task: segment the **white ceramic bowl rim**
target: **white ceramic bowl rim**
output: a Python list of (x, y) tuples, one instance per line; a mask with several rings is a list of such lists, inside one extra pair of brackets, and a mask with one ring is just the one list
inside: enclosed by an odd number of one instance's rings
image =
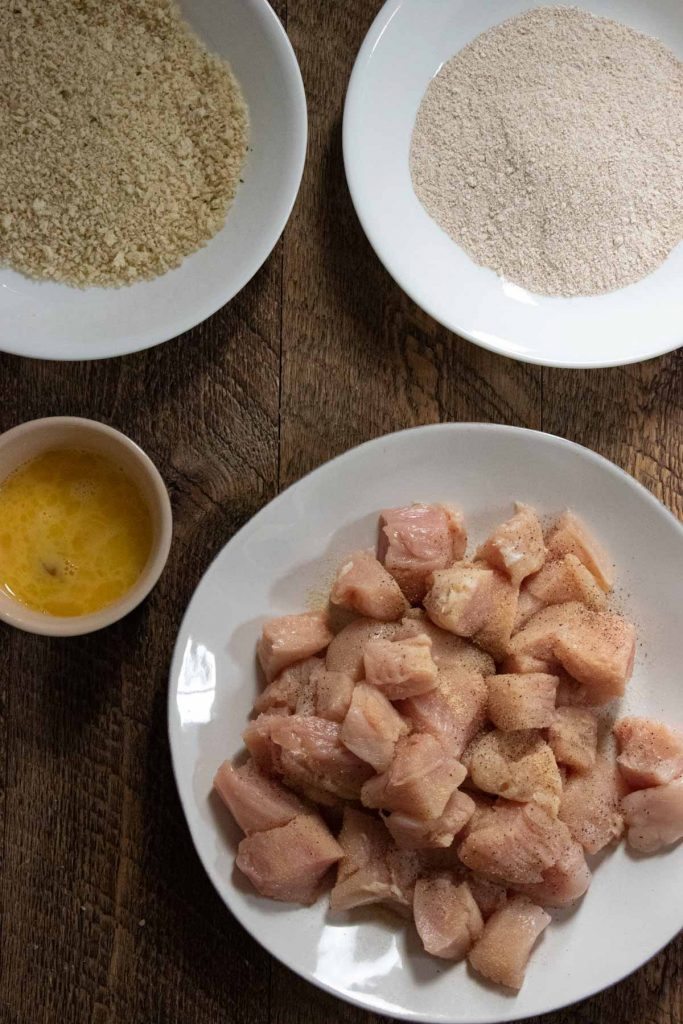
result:
[[(86, 447), (88, 436), (104, 436), (113, 441), (135, 462), (150, 485), (157, 506), (149, 511), (154, 519), (155, 539), (148, 561), (136, 582), (122, 597), (99, 610), (82, 616), (62, 617), (43, 614), (8, 599), (0, 604), (0, 620), (24, 631), (40, 635), (65, 637), (87, 634), (109, 626), (123, 618), (143, 601), (156, 584), (167, 562), (172, 536), (172, 514), (169, 496), (163, 479), (151, 459), (134, 441), (118, 430), (102, 422), (80, 417), (56, 416), (42, 418), (19, 424), (0, 435), (0, 451), (30, 435), (58, 428), (74, 428), (83, 432), (83, 443)], [(39, 450), (47, 451), (60, 445), (51, 443), (48, 436)]]

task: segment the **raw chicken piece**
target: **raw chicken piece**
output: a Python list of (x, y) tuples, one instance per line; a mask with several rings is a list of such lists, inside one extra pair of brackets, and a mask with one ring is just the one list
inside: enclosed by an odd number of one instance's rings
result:
[(519, 596), (519, 586), (513, 583), (503, 574), (495, 571), (491, 582), (492, 590), (492, 609), (479, 630), (473, 636), (473, 641), (490, 654), (495, 660), (500, 661), (505, 657), (516, 619)]
[[(586, 610), (578, 601), (564, 604), (549, 606), (536, 613), (521, 630), (513, 636), (508, 646), (508, 656), (503, 667), (506, 672), (521, 672), (530, 671), (543, 672), (551, 671), (557, 664), (554, 651), (559, 632), (569, 625), (573, 625), (577, 620), (582, 623)], [(511, 659), (522, 657), (527, 659), (525, 667), (511, 668)]]
[(417, 818), (434, 819), (441, 816), (451, 795), (465, 777), (465, 769), (456, 759), (447, 755), (440, 743), (430, 735), (414, 734), (398, 740), (394, 759), (387, 771), (367, 781), (362, 787), (361, 800), (368, 807), (401, 812)]
[(533, 656), (525, 654), (508, 654), (500, 665), (501, 672), (507, 674), (530, 674), (534, 673), (549, 674), (556, 674), (557, 664), (552, 657), (546, 660), (535, 658)]
[(447, 506), (414, 504), (408, 507), (385, 510), (380, 514), (378, 552), (379, 559), (394, 578), (411, 604), (421, 603), (426, 592), (428, 576), (434, 571), (446, 568), (464, 556), (467, 540), (462, 514)]
[(626, 717), (617, 722), (613, 729), (619, 745), (620, 753), (617, 759), (622, 776), (631, 789), (640, 789), (666, 784), (683, 774), (683, 734), (662, 722), (644, 718)]
[(570, 832), (564, 823), (552, 817), (536, 803), (516, 804), (505, 801), (482, 814), (458, 850), (459, 858), (467, 867), (489, 879), (504, 885), (516, 886), (543, 882), (545, 872), (557, 864), (572, 844)]
[(287, 785), (317, 802), (335, 805), (336, 798), (357, 799), (364, 783), (372, 773), (371, 767), (356, 756), (343, 745), (340, 738), (341, 728), (340, 724), (312, 716), (260, 716), (244, 733), (245, 743), (256, 760), (263, 764), (263, 750), (267, 751), (270, 770), (283, 778)]
[(437, 668), (431, 656), (431, 640), (425, 633), (405, 640), (387, 640), (383, 639), (371, 640), (365, 646), (364, 655), (365, 677), (367, 681), (375, 686), (390, 700), (397, 700), (419, 695), (434, 689), (437, 685)]
[(476, 558), (483, 560), (496, 569), (506, 574), (517, 588), (527, 576), (539, 570), (545, 561), (546, 553), (541, 526), (535, 511), (529, 506), (516, 502), (516, 512), (514, 516), (498, 527), (477, 551)]
[(544, 606), (577, 601), (596, 611), (604, 609), (606, 602), (605, 594), (592, 574), (575, 555), (570, 553), (560, 558), (546, 562), (539, 572), (528, 578), (525, 583), (525, 590)]
[(253, 761), (249, 760), (237, 769), (228, 761), (223, 762), (217, 771), (213, 781), (214, 787), (242, 830), (247, 834), (278, 827), (286, 824), (298, 815), (312, 813), (312, 808), (293, 793), (265, 775)]
[(533, 596), (528, 589), (528, 579), (520, 589), (518, 598), (516, 614), (512, 632), (513, 635), (523, 628), (532, 616), (542, 609), (545, 605), (543, 601)]
[(482, 934), (484, 927), (483, 918), (467, 883), (457, 884), (452, 876), (444, 873), (421, 878), (416, 882), (413, 907), (416, 927), (426, 952), (438, 957), (451, 960), (461, 960), (466, 956), (473, 944)]
[(263, 625), (262, 635), (257, 647), (258, 657), (268, 682), (272, 681), (284, 668), (296, 662), (309, 658), (327, 647), (333, 638), (326, 615), (320, 612), (309, 612), (296, 615), (288, 615), (269, 620)]
[(426, 633), (432, 641), (431, 655), (438, 669), (457, 669), (477, 672), (484, 676), (495, 673), (495, 663), (492, 657), (469, 641), (452, 633), (442, 629), (430, 620), (422, 610), (412, 609), (403, 620), (401, 631), (396, 638), (401, 639)]
[(339, 863), (336, 883), (330, 894), (330, 906), (333, 911), (347, 910), (372, 903), (383, 903), (400, 912), (406, 912), (411, 905), (415, 878), (405, 861), (399, 858), (387, 831), (379, 820), (371, 815), (347, 806), (344, 810), (344, 819), (338, 841), (345, 855)]
[(598, 755), (594, 764), (586, 773), (571, 776), (565, 783), (560, 806), (559, 817), (568, 827), (574, 839), (578, 841), (588, 853), (595, 854), (611, 841), (620, 837), (623, 831), (623, 819), (620, 809), (620, 801), (625, 791), (616, 763), (608, 754), (603, 753)]
[(596, 759), (598, 732), (598, 722), (596, 716), (589, 710), (579, 707), (564, 706), (557, 709), (553, 720), (548, 729), (548, 741), (558, 763), (565, 765), (579, 772), (588, 772), (594, 764)]
[(486, 792), (498, 794), (509, 800), (522, 802), (534, 800), (555, 816), (558, 812), (562, 790), (562, 780), (552, 751), (536, 730), (505, 732), (496, 729), (480, 737), (472, 746), (469, 753), (469, 773), (474, 785)]
[(326, 653), (326, 666), (329, 671), (344, 672), (350, 676), (354, 682), (360, 681), (364, 676), (363, 652), (366, 644), (371, 640), (381, 638), (388, 639), (400, 632), (401, 628), (400, 623), (385, 623), (366, 618), (358, 618), (342, 629), (331, 642)]
[(273, 724), (282, 718), (289, 716), (286, 708), (277, 708), (262, 714), (248, 724), (242, 735), (246, 747), (258, 767), (267, 774), (275, 773), (275, 766), (278, 755), (278, 749), (272, 740), (271, 731)]
[(260, 894), (277, 900), (298, 902), (309, 906), (318, 896), (322, 880), (329, 868), (343, 856), (343, 851), (318, 815), (307, 814), (295, 817), (284, 826), (250, 834), (239, 843), (236, 864)]
[(441, 669), (438, 675), (438, 687), (426, 694), (399, 702), (398, 709), (411, 723), (415, 730), (429, 734), (447, 744), (454, 756), (459, 757), (485, 722), (488, 693), (488, 689), (482, 676), (478, 672)]
[(480, 563), (457, 562), (450, 568), (435, 572), (432, 577), (431, 587), (423, 600), (429, 618), (438, 626), (463, 637), (471, 637), (481, 629), (494, 611), (493, 571)]
[(618, 616), (584, 610), (582, 615), (558, 631), (553, 653), (567, 672), (591, 691), (596, 702), (606, 702), (624, 693), (626, 685), (632, 674), (635, 654), (635, 626)]
[(307, 685), (312, 674), (315, 669), (324, 665), (323, 658), (312, 657), (291, 665), (278, 674), (274, 680), (263, 690), (254, 703), (254, 710), (259, 713), (267, 712), (274, 708), (287, 708), (291, 713), (295, 711), (301, 690)]
[(586, 862), (582, 846), (576, 842), (572, 842), (567, 847), (555, 865), (543, 872), (543, 880), (539, 883), (517, 886), (517, 890), (542, 906), (558, 908), (569, 906), (583, 896), (589, 887), (592, 879), (591, 873)]
[(299, 692), (296, 705), (294, 710), (294, 714), (300, 716), (312, 716), (316, 715), (316, 685), (313, 672), (311, 672), (307, 681), (302, 683)]
[(349, 709), (342, 725), (340, 737), (345, 746), (363, 760), (369, 763), (378, 773), (386, 770), (393, 759), (397, 740), (408, 732), (408, 726), (386, 697), (375, 687), (365, 683), (358, 683), (355, 687)]
[(471, 797), (459, 790), (455, 790), (447, 803), (441, 816), (435, 819), (427, 820), (416, 818), (401, 812), (394, 812), (385, 818), (385, 823), (397, 846), (401, 849), (419, 849), (444, 848), (450, 846), (456, 834), (462, 830), (475, 811), (475, 804)]
[(592, 574), (603, 591), (607, 592), (612, 589), (614, 582), (613, 565), (607, 553), (590, 533), (584, 523), (572, 511), (567, 511), (560, 518), (554, 529), (550, 533), (547, 539), (548, 557), (555, 559), (570, 554), (574, 554)]
[(311, 673), (311, 680), (315, 686), (315, 712), (318, 717), (341, 723), (344, 719), (348, 711), (354, 690), (354, 682), (348, 674), (343, 672), (331, 672), (321, 665)]
[(627, 829), (627, 841), (632, 848), (642, 853), (652, 853), (683, 838), (683, 777), (666, 784), (633, 792), (621, 801)]
[(330, 594), (330, 601), (334, 604), (368, 617), (384, 621), (392, 621), (401, 617), (407, 609), (407, 603), (397, 583), (372, 553), (367, 551), (358, 551), (351, 555), (340, 568)]
[(557, 677), (548, 674), (532, 673), (523, 675), (515, 674), (501, 674), (488, 677), (486, 681), (488, 688), (488, 713), (491, 720), (497, 728), (505, 731), (514, 730), (537, 729), (548, 727), (553, 721), (555, 714), (555, 699), (558, 682)]
[(595, 707), (599, 702), (591, 691), (577, 682), (562, 669), (557, 669), (557, 675), (559, 680), (556, 697), (556, 707), (575, 707), (588, 708)]
[(517, 990), (521, 988), (531, 951), (539, 936), (551, 921), (550, 915), (525, 896), (516, 896), (510, 900), (487, 921), (482, 935), (469, 954), (469, 963), (478, 972), (494, 982)]

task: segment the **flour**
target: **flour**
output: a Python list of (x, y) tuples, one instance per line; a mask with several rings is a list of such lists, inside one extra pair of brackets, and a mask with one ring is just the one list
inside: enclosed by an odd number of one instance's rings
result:
[(415, 192), (430, 216), (478, 263), (535, 293), (566, 296), (589, 295), (618, 289), (643, 278), (659, 266), (683, 237), (683, 63), (659, 41), (619, 24), (571, 7), (542, 7), (527, 12), (482, 34), (444, 65), (427, 90), (416, 118), (409, 161)]

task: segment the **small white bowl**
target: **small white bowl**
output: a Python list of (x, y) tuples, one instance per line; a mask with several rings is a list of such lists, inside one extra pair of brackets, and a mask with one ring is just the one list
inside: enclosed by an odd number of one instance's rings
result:
[(158, 580), (167, 561), (172, 535), (172, 511), (166, 487), (158, 471), (147, 455), (131, 440), (119, 431), (99, 422), (77, 417), (52, 417), (26, 422), (0, 435), (0, 484), (18, 467), (46, 451), (58, 448), (75, 448), (104, 455), (119, 465), (138, 488), (149, 508), (153, 527), (152, 548), (146, 565), (133, 587), (118, 600), (96, 612), (76, 617), (59, 617), (35, 611), (22, 605), (0, 589), (0, 620), (27, 632), (50, 636), (75, 636), (93, 632), (110, 625), (124, 617), (146, 597)]
[(306, 99), (297, 60), (281, 23), (266, 0), (181, 0), (180, 6), (187, 21), (209, 49), (228, 60), (242, 88), (249, 109), (250, 125), (249, 151), (238, 191), (224, 227), (206, 246), (184, 260), (180, 267), (152, 280), (125, 287), (78, 289), (51, 282), (33, 281), (9, 269), (0, 270), (0, 351), (45, 359), (80, 360), (117, 356), (147, 348), (187, 331), (231, 300), (262, 266), (284, 229), (299, 189), (305, 158), (307, 135)]
[[(522, 361), (550, 366), (582, 368), (620, 365), (652, 358), (683, 345), (683, 243), (653, 274), (630, 286), (598, 297), (560, 298), (535, 295), (476, 264), (428, 215), (414, 193), (409, 170), (409, 150), (414, 122), (424, 93), (443, 63), (485, 30), (525, 10), (549, 4), (567, 4), (567, 0), (388, 0), (372, 25), (358, 55), (349, 84), (344, 113), (343, 148), (346, 173), (352, 199), (366, 235), (387, 270), (414, 301), (445, 327), (482, 347)], [(592, 13), (614, 19), (660, 39), (683, 58), (683, 23), (680, 0), (584, 0), (579, 5)]]

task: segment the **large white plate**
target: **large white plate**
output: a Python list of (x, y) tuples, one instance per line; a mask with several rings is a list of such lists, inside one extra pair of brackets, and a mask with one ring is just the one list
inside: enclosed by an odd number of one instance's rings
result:
[(299, 188), (304, 165), (307, 134), (306, 101), (298, 63), (284, 30), (267, 0), (179, 0), (186, 19), (211, 51), (226, 57), (239, 80), (248, 105), (251, 126), (250, 147), (239, 190), (223, 229), (203, 248), (186, 259), (180, 267), (150, 281), (116, 289), (93, 288), (82, 290), (51, 282), (35, 282), (11, 270), (0, 270), (0, 350), (45, 359), (80, 360), (122, 355), (161, 343), (195, 326), (233, 298), (262, 265), (279, 238), (289, 216)]
[[(565, 367), (594, 367), (631, 363), (667, 352), (683, 344), (683, 244), (679, 246), (656, 272), (634, 285), (606, 295), (573, 299), (541, 297), (503, 280), (492, 271), (478, 266), (431, 219), (414, 195), (407, 158), (414, 121), (425, 90), (444, 62), (486, 29), (528, 9), (569, 0), (388, 0), (373, 24), (361, 48), (350, 80), (344, 113), (343, 148), (348, 184), (359, 219), (380, 260), (406, 293), (429, 314), (451, 330), (488, 349), (528, 362)], [(575, 5), (659, 37), (683, 59), (683, 8), (679, 0), (580, 0)]]
[(560, 913), (535, 951), (524, 987), (516, 998), (474, 979), (463, 964), (450, 968), (421, 954), (411, 928), (371, 912), (330, 917), (325, 898), (308, 910), (257, 898), (232, 867), (239, 834), (228, 814), (211, 795), (211, 778), (220, 761), (236, 754), (257, 687), (254, 649), (264, 618), (305, 608), (311, 594), (322, 592), (342, 554), (375, 541), (377, 509), (414, 500), (448, 500), (461, 505), (475, 541), (510, 512), (513, 497), (531, 503), (544, 513), (558, 513), (571, 504), (609, 545), (619, 570), (619, 602), (638, 625), (640, 643), (627, 708), (683, 722), (680, 646), (683, 599), (683, 528), (648, 492), (615, 466), (585, 449), (553, 436), (521, 429), (474, 424), (417, 428), (372, 441), (326, 464), (276, 498), (234, 536), (207, 571), (190, 604), (179, 634), (170, 675), (169, 726), (173, 763), (182, 803), (197, 851), (220, 896), (244, 926), (265, 948), (309, 981), (370, 1010), (416, 1021), (463, 1022), (507, 1021), (546, 1012), (601, 990), (635, 969), (673, 937), (682, 924), (683, 844), (657, 857), (634, 859), (623, 845), (603, 859), (587, 897), (574, 913)]

